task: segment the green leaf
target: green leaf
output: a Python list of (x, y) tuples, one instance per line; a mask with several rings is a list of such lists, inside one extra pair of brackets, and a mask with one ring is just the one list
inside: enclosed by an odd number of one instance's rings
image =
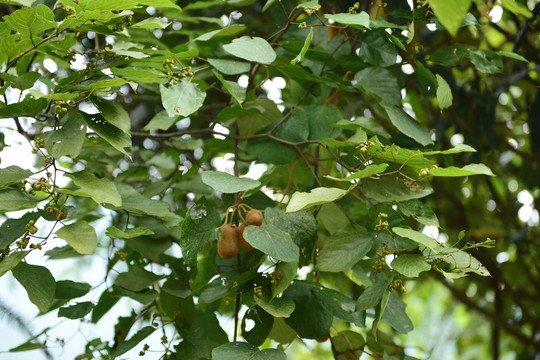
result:
[(230, 60), (209, 58), (206, 60), (216, 69), (222, 73), (228, 75), (233, 75), (242, 74), (248, 72), (250, 68), (250, 64), (248, 63)]
[(7, 105), (4, 103), (0, 103), (0, 118), (25, 117), (34, 117), (47, 107), (47, 99), (33, 99), (27, 97), (27, 98), (19, 102)]
[(242, 178), (236, 177), (227, 173), (223, 172), (208, 170), (209, 171), (204, 171), (201, 175), (202, 182), (213, 188), (215, 190), (224, 193), (235, 193), (245, 191), (259, 187), (261, 184), (259, 181), (247, 178)]
[(120, 273), (117, 277), (114, 282), (117, 286), (133, 291), (141, 291), (147, 288), (162, 278), (162, 276), (155, 274), (144, 269), (140, 267), (132, 267), (128, 272)]
[(393, 260), (391, 265), (394, 270), (406, 276), (411, 277), (417, 277), (422, 272), (427, 271), (431, 269), (431, 265), (428, 264), (422, 255), (414, 254), (402, 254), (397, 257)]
[(127, 155), (130, 149), (131, 145), (131, 139), (130, 135), (122, 130), (106, 121), (104, 117), (99, 114), (89, 114), (81, 112), (83, 118), (89, 127), (95, 131), (95, 132), (112, 146), (116, 149), (122, 153)]
[(68, 244), (80, 254), (87, 255), (93, 254), (98, 243), (97, 236), (93, 227), (83, 220), (79, 220), (72, 224), (64, 226), (55, 233), (58, 237), (68, 242)]
[(377, 174), (383, 173), (389, 165), (387, 163), (377, 164), (378, 165), (373, 164), (369, 165), (365, 168), (359, 171), (355, 172), (348, 176), (344, 178), (338, 178), (331, 176), (324, 176), (330, 179), (338, 181), (348, 181), (366, 178), (370, 177)]
[(474, 257), (470, 254), (464, 251), (455, 248), (449, 247), (440, 247), (436, 249), (440, 251), (436, 254), (430, 256), (434, 259), (442, 260), (453, 267), (454, 274), (457, 273), (461, 273), (466, 274), (472, 272), (482, 276), (490, 276), (489, 271)]
[(515, 14), (516, 15), (521, 15), (528, 18), (533, 18), (534, 15), (525, 5), (518, 3), (514, 0), (501, 0), (502, 7), (507, 10)]
[(296, 64), (303, 61), (306, 53), (309, 49), (313, 36), (313, 27), (311, 27), (309, 33), (304, 42), (304, 44), (299, 54), (292, 60), (291, 59), (291, 64), (295, 65)]
[(476, 175), (482, 175), (495, 176), (492, 171), (488, 167), (483, 164), (479, 163), (480, 164), (470, 164), (465, 166), (461, 168), (453, 167), (453, 166), (445, 168), (433, 168), (428, 171), (431, 176), (442, 177), (458, 177)]
[(295, 109), (292, 115), (296, 120), (296, 121), (309, 124), (309, 140), (323, 140), (329, 137), (337, 136), (336, 129), (332, 128), (332, 125), (343, 119), (343, 116), (337, 107), (333, 105), (320, 106), (315, 104), (306, 106)]
[[(428, 69), (419, 61), (415, 61), (416, 69), (414, 73), (414, 76), (417, 80), (420, 92), (424, 96), (431, 96), (434, 92), (437, 86), (437, 80), (433, 73)], [(455, 59), (455, 55), (451, 53), (449, 54), (454, 56), (450, 61), (454, 61)]]
[(58, 317), (65, 317), (69, 319), (79, 319), (83, 318), (93, 310), (94, 304), (90, 302), (82, 302), (71, 306), (65, 307), (61, 307), (58, 312)]
[(0, 277), (17, 266), (20, 262), (20, 261), (26, 257), (30, 251), (16, 251), (7, 256), (1, 260), (0, 261)]
[(22, 344), (16, 347), (9, 349), (9, 352), (19, 352), (35, 350), (40, 349), (44, 349), (48, 348), (42, 343), (38, 343), (29, 341), (27, 342)]
[(423, 246), (432, 250), (436, 249), (440, 246), (438, 242), (434, 239), (428, 236), (417, 231), (405, 228), (397, 227), (393, 227), (392, 230), (395, 234), (412, 240)]
[(237, 57), (250, 61), (266, 64), (272, 63), (276, 58), (276, 54), (272, 47), (265, 39), (258, 37), (252, 37), (244, 36), (234, 40), (230, 43), (223, 46), (224, 50)]
[[(263, 344), (271, 331), (274, 321), (274, 317), (266, 312), (261, 307), (254, 307), (246, 312), (242, 320), (241, 325), (242, 334), (243, 338), (253, 345), (258, 346)], [(258, 354), (254, 354), (255, 357), (262, 356)], [(266, 353), (263, 358), (266, 359)], [(248, 331), (248, 324), (250, 328)]]
[(406, 202), (398, 202), (397, 205), (399, 210), (406, 216), (411, 216), (417, 221), (425, 225), (430, 226), (439, 226), (439, 222), (437, 216), (429, 206), (425, 204), (418, 200), (410, 200)]
[(76, 194), (80, 196), (86, 196), (90, 197), (99, 204), (110, 204), (118, 207), (122, 206), (122, 198), (115, 185), (112, 181), (107, 178), (99, 178), (89, 170), (84, 170), (82, 171), (66, 175), (72, 178), (74, 183), (80, 188), (80, 191), (76, 191)]
[[(345, 354), (353, 356), (356, 358), (360, 358), (362, 354), (362, 349), (366, 342), (366, 341), (362, 335), (358, 333), (351, 330), (346, 330), (338, 333), (337, 335), (332, 337), (332, 343), (336, 351), (341, 354)], [(338, 355), (338, 360), (342, 357)]]
[(434, 13), (442, 24), (452, 36), (456, 36), (457, 33), (471, 5), (471, 0), (430, 0), (429, 4)]
[(54, 15), (50, 8), (40, 3), (39, 5), (31, 9), (21, 9), (17, 10), (8, 16), (4, 16), (3, 19), (10, 27), (14, 31), (18, 32), (24, 38), (37, 37), (42, 32), (49, 29), (56, 28), (57, 24), (54, 20)]
[(290, 200), (286, 210), (288, 213), (302, 210), (318, 205), (334, 201), (339, 199), (344, 196), (348, 191), (340, 188), (332, 188), (318, 187), (313, 189), (309, 193), (301, 192), (295, 192), (292, 196)]
[(200, 90), (198, 86), (191, 81), (181, 80), (175, 85), (173, 84), (168, 87), (160, 84), (160, 90), (162, 99), (162, 103), (168, 114), (171, 117), (180, 115), (186, 117), (196, 112), (203, 104), (206, 97), (206, 93)]
[(168, 114), (166, 110), (162, 110), (153, 117), (148, 124), (144, 126), (143, 130), (147, 131), (152, 130), (167, 130), (178, 121), (180, 117), (176, 115), (171, 117)]
[(384, 292), (387, 288), (388, 283), (386, 279), (378, 279), (378, 280), (365, 289), (362, 293), (358, 298), (356, 302), (355, 311), (363, 311), (375, 307), (380, 301), (382, 297)]
[(419, 123), (402, 109), (401, 107), (383, 105), (390, 120), (394, 126), (404, 134), (413, 139), (422, 145), (426, 146), (434, 143), (430, 136), (426, 129), (424, 129), (420, 123)]
[(278, 297), (284, 291), (289, 287), (292, 281), (295, 277), (297, 273), (298, 267), (298, 262), (280, 262), (277, 266), (275, 271), (281, 275), (281, 276), (277, 278), (275, 282), (271, 284), (272, 298)]
[(62, 280), (56, 282), (56, 288), (54, 297), (57, 299), (71, 299), (81, 297), (85, 295), (90, 291), (91, 287), (88, 283), (75, 282), (70, 280)]
[(214, 70), (211, 70), (214, 74), (222, 84), (222, 88), (232, 96), (237, 102), (241, 106), (245, 99), (245, 89), (243, 88), (236, 82), (225, 80), (221, 74)]
[(476, 152), (476, 150), (470, 146), (465, 144), (459, 144), (448, 150), (436, 151), (431, 151), (425, 152), (422, 154), (426, 155), (445, 154), (452, 154), (466, 152)]
[(507, 51), (497, 51), (496, 53), (501, 56), (502, 56), (525, 62), (529, 62), (527, 59), (520, 55), (516, 53)]
[(86, 131), (87, 129), (81, 116), (76, 113), (70, 112), (64, 117), (65, 121), (60, 129), (43, 134), (42, 138), (45, 140), (46, 144), (45, 148), (52, 157), (59, 158), (63, 156), (68, 156), (75, 158), (79, 156), (86, 136)]
[(210, 359), (212, 350), (225, 343), (229, 342), (227, 335), (222, 329), (214, 312), (207, 312), (195, 311), (193, 322), (197, 326), (192, 326), (183, 337), (184, 340), (177, 346), (177, 357), (181, 359), (198, 359), (202, 358), (206, 359)]
[(19, 190), (11, 189), (0, 190), (0, 214), (4, 213), (8, 211), (13, 211), (25, 209), (33, 208), (37, 206), (37, 202), (35, 199)]
[(244, 30), (246, 26), (242, 24), (233, 24), (217, 30), (216, 30), (208, 32), (194, 39), (193, 41), (207, 41), (215, 37), (224, 36), (232, 36)]
[(151, 326), (146, 326), (140, 330), (128, 340), (121, 343), (119, 345), (113, 352), (113, 358), (121, 355), (127, 352), (133, 348), (142, 341), (152, 334), (155, 330), (157, 329)]
[(389, 41), (385, 31), (382, 29), (367, 32), (363, 37), (359, 55), (363, 62), (376, 66), (385, 67), (395, 64), (397, 59), (397, 50), (391, 41)]
[(142, 195), (133, 188), (127, 184), (116, 181), (115, 185), (122, 198), (122, 202), (121, 209), (122, 209), (139, 214), (144, 214), (159, 217), (165, 217), (170, 214), (169, 208), (169, 204), (160, 200), (150, 199)]
[(172, 8), (174, 9), (181, 10), (181, 7), (174, 3), (173, 1), (169, 0), (137, 0), (136, 2), (141, 5), (151, 6), (157, 8)]
[(13, 74), (4, 73), (0, 74), (0, 77), (10, 86), (17, 89), (21, 90), (25, 90), (31, 88), (37, 80), (41, 78), (41, 74), (37, 72), (28, 72), (19, 76), (11, 75)]
[(413, 330), (413, 326), (412, 322), (405, 312), (406, 305), (399, 297), (396, 292), (392, 292), (388, 300), (388, 303), (383, 313), (382, 320), (387, 322), (398, 332), (404, 334), (408, 333)]
[(302, 283), (295, 282), (283, 293), (283, 297), (292, 299), (295, 304), (295, 309), (289, 318), (285, 318), (285, 322), (296, 331), (301, 338), (316, 339), (326, 336), (332, 324), (334, 315), (329, 305), (329, 301), (321, 292), (319, 288)]
[(164, 23), (162, 22), (162, 18), (155, 17), (152, 17), (145, 19), (136, 23), (131, 26), (135, 28), (146, 29), (163, 29), (167, 28), (170, 24), (170, 22), (166, 22)]
[(351, 226), (341, 230), (324, 240), (320, 246), (319, 255), (318, 253), (316, 268), (321, 271), (334, 272), (346, 271), (352, 268), (354, 264), (361, 260), (368, 252), (371, 248), (373, 243), (372, 238), (365, 228), (357, 226)]
[(388, 176), (384, 176), (378, 179), (374, 179), (368, 178), (363, 181), (363, 188), (366, 196), (375, 201), (384, 203), (387, 202), (404, 201), (422, 198), (432, 193), (433, 189), (428, 184), (416, 183), (410, 183), (396, 177)]
[(449, 85), (443, 77), (438, 74), (437, 73), (436, 78), (438, 83), (436, 92), (439, 105), (440, 110), (448, 108), (452, 105), (453, 98), (451, 90)]
[(346, 25), (353, 25), (354, 27), (358, 27), (362, 29), (370, 29), (370, 21), (369, 14), (363, 11), (355, 14), (347, 13), (329, 14), (325, 14), (325, 18)]
[(282, 115), (275, 102), (268, 99), (258, 98), (253, 101), (244, 103), (244, 112), (237, 119), (237, 125), (241, 136), (247, 136), (252, 135), (271, 124), (281, 119)]
[(112, 238), (117, 239), (130, 239), (142, 236), (155, 234), (149, 229), (142, 227), (130, 228), (123, 231), (113, 226), (107, 227), (106, 235)]
[(96, 106), (100, 113), (105, 119), (109, 123), (127, 133), (129, 133), (131, 126), (131, 120), (129, 114), (119, 103), (112, 101), (99, 98), (92, 98), (92, 103)]
[(25, 226), (31, 221), (36, 221), (40, 218), (40, 214), (37, 212), (28, 212), (20, 218), (12, 218), (4, 220), (0, 228), (0, 248), (4, 248), (8, 246), (23, 235), (26, 231)]
[(31, 302), (35, 304), (42, 313), (47, 312), (52, 304), (54, 297), (56, 286), (56, 281), (50, 272), (46, 267), (28, 264), (24, 262), (20, 262), (16, 267), (12, 269), (12, 273), (16, 280), (24, 287)]
[(272, 299), (270, 295), (265, 292), (263, 292), (262, 296), (258, 296), (254, 295), (255, 302), (263, 309), (270, 314), (275, 317), (283, 317), (288, 318), (294, 310), (295, 306), (294, 302), (290, 299), (281, 297)]
[(29, 177), (33, 174), (31, 171), (21, 168), (15, 165), (13, 165), (6, 168), (0, 168), (0, 188), (17, 183), (20, 181), (24, 180)]
[(260, 350), (254, 345), (242, 342), (232, 342), (230, 343), (224, 344), (212, 350), (212, 359), (215, 360), (286, 360), (287, 358), (285, 353), (276, 349), (266, 349)]
[(259, 227), (249, 225), (244, 232), (244, 237), (247, 242), (257, 249), (267, 254), (277, 260), (288, 262), (298, 261), (299, 255), (299, 249), (292, 239), (289, 233), (271, 224), (264, 224)]
[(377, 67), (367, 67), (355, 74), (352, 82), (355, 87), (360, 89), (370, 95), (375, 95), (376, 98), (381, 99), (381, 104), (400, 106), (402, 102), (400, 86), (397, 79), (388, 69)]
[(288, 344), (292, 342), (296, 338), (297, 334), (295, 330), (293, 330), (290, 326), (285, 323), (284, 318), (275, 318), (273, 326), (271, 331), (268, 337), (273, 340), (281, 344)]
[[(189, 266), (195, 265), (197, 261), (197, 254), (207, 242), (217, 240), (219, 236), (217, 229), (221, 224), (221, 218), (219, 213), (216, 209), (214, 203), (202, 197), (193, 207), (186, 215), (185, 220), (181, 223), (182, 235), (180, 239), (180, 244), (184, 258)], [(199, 216), (192, 215), (192, 212), (199, 211)]]
[(492, 50), (486, 49), (475, 51), (470, 51), (470, 57), (471, 61), (478, 71), (490, 74), (494, 73), (498, 73), (503, 71), (503, 62), (501, 56)]

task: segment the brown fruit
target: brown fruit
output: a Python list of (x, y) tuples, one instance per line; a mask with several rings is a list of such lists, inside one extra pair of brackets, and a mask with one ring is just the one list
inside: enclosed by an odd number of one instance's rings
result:
[(261, 211), (260, 210), (252, 209), (246, 215), (246, 221), (247, 225), (250, 225), (261, 226), (263, 221), (263, 215)]
[(322, 343), (328, 340), (329, 336), (328, 334), (324, 336), (324, 337), (316, 339), (317, 342)]
[(237, 229), (238, 232), (240, 245), (242, 248), (243, 249), (247, 251), (253, 251), (255, 248), (244, 239), (243, 234), (244, 231), (247, 225), (245, 223), (241, 223)]
[(220, 256), (225, 259), (230, 259), (236, 256), (239, 252), (239, 234), (237, 228), (230, 224), (226, 224), (220, 227), (221, 231), (220, 239), (217, 245), (217, 249)]

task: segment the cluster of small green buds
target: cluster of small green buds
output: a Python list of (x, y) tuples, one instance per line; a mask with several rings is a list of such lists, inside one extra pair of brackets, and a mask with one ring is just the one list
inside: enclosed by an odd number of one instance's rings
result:
[(375, 263), (372, 268), (375, 273), (379, 273), (383, 271), (383, 268), (386, 263), (385, 259), (386, 255), (392, 254), (391, 253), (386, 247), (382, 247), (382, 252), (377, 252), (376, 254), (378, 258), (378, 259)]
[(388, 218), (388, 214), (384, 213), (379, 213), (378, 216), (379, 222), (375, 227), (375, 231), (380, 231), (388, 228), (389, 224), (387, 220), (383, 220)]
[(165, 335), (164, 334), (161, 338), (161, 343), (163, 344), (167, 344), (168, 340), (168, 337)]
[(166, 59), (162, 61), (162, 64), (164, 68), (167, 68), (172, 69), (174, 64), (174, 59)]
[(66, 17), (75, 17), (76, 15), (76, 10), (74, 7), (70, 6), (65, 6), (65, 4), (61, 1), (60, 1), (57, 6), (58, 9), (62, 9), (66, 15)]
[[(26, 192), (31, 195), (34, 195), (37, 191), (50, 192), (50, 190), (53, 186), (50, 182), (50, 177), (46, 178), (42, 177), (37, 181), (33, 183), (32, 183), (27, 180), (23, 180), (18, 183), (18, 187), (24, 192)], [(27, 189), (25, 188), (28, 183), (31, 186)]]
[(55, 105), (54, 110), (56, 114), (61, 115), (66, 114), (68, 111), (68, 107), (71, 107), (75, 105), (66, 101), (60, 100), (56, 100), (54, 101)]
[(23, 236), (23, 238), (22, 239), (17, 241), (16, 244), (18, 248), (22, 250), (27, 248), (26, 247), (28, 246), (29, 242), (29, 235), (27, 231)]
[(254, 287), (253, 292), (254, 290), (255, 296), (256, 294), (259, 298), (260, 297), (262, 296), (263, 288), (262, 286), (256, 286), (258, 287)]
[(370, 140), (357, 146), (358, 151), (363, 154), (367, 152), (369, 148), (374, 148), (378, 145), (376, 143)]
[(45, 147), (45, 140), (39, 137), (36, 137), (34, 140), (34, 147), (32, 151), (33, 154), (35, 154), (40, 151), (39, 150), (39, 149)]
[(37, 233), (38, 230), (36, 226), (35, 227), (35, 222), (34, 220), (30, 220), (26, 225), (25, 227), (25, 231), (33, 235), (33, 234)]
[(267, 275), (271, 278), (270, 282), (273, 284), (274, 284), (283, 277), (280, 271), (274, 271), (271, 273)]
[(315, 5), (317, 6), (309, 7), (304, 7), (304, 12), (309, 16), (310, 16), (315, 13), (317, 13), (320, 9), (320, 5)]
[(156, 320), (157, 318), (161, 316), (161, 313), (157, 312), (152, 315), (152, 326), (156, 327), (160, 325), (159, 324)]
[(425, 177), (429, 175), (429, 168), (424, 168), (419, 171), (419, 176), (421, 177)]
[(396, 280), (392, 283), (388, 285), (388, 289), (391, 291), (396, 290), (396, 289), (402, 294), (406, 292), (406, 290), (403, 285), (403, 283), (400, 279)]
[(356, 14), (360, 6), (359, 2), (357, 2), (351, 7), (349, 7), (349, 13), (354, 14)]
[(133, 21), (133, 17), (131, 15), (127, 15), (122, 18), (122, 21), (119, 22), (114, 25), (114, 31), (119, 32), (123, 31), (126, 26), (128, 27), (132, 25)]
[(148, 344), (144, 344), (143, 348), (144, 349), (139, 352), (139, 356), (144, 356), (146, 352), (146, 351), (150, 349), (150, 346)]
[(115, 251), (114, 256), (118, 258), (119, 260), (124, 261), (127, 257), (128, 255), (129, 254), (123, 251)]
[(70, 63), (74, 61), (75, 60), (76, 52), (74, 51), (70, 51), (70, 52), (63, 56), (63, 58), (66, 62)]
[(2, 261), (5, 257), (9, 255), (10, 251), (9, 245), (4, 248), (0, 248), (0, 261)]
[(37, 249), (41, 250), (42, 248), (42, 247), (41, 243), (33, 243), (32, 245), (31, 243), (29, 247), (32, 249)]
[(305, 22), (301, 22), (303, 23), (300, 23), (298, 27), (299, 29), (303, 29), (307, 28), (307, 23)]

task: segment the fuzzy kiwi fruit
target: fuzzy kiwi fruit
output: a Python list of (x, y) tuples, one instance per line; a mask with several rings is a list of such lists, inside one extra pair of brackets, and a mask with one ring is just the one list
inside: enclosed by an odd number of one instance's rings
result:
[(250, 225), (261, 226), (263, 221), (263, 215), (261, 211), (259, 210), (253, 209), (246, 213), (246, 221), (247, 225)]
[(230, 259), (236, 256), (239, 252), (239, 234), (236, 228), (231, 224), (226, 224), (220, 227), (221, 231), (220, 239), (217, 245), (217, 249), (220, 256), (225, 259)]
[(255, 249), (253, 246), (246, 241), (243, 235), (245, 229), (247, 225), (245, 224), (247, 223), (242, 223), (237, 227), (239, 238), (239, 242), (241, 247), (246, 251), (251, 251)]

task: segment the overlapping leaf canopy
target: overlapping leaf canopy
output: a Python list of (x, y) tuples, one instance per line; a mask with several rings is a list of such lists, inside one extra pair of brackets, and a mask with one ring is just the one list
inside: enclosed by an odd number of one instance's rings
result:
[[(5, 14), (0, 23), (0, 115), (2, 119), (1, 151), (16, 133), (32, 144), (26, 156), (36, 157), (34, 168), (0, 164), (0, 276), (11, 273), (41, 313), (56, 312), (61, 320), (97, 323), (105, 317), (116, 317), (113, 307), (122, 299), (129, 299), (130, 315), (117, 317), (114, 337), (90, 339), (79, 358), (135, 356), (157, 351), (166, 359), (284, 359), (294, 352), (319, 351), (336, 359), (360, 358), (409, 359), (430, 352), (415, 340), (414, 327), (427, 332), (415, 314), (430, 299), (421, 292), (436, 279), (464, 303), (505, 326), (504, 330), (524, 343), (516, 349), (539, 348), (524, 340), (533, 338), (502, 319), (503, 309), (488, 310), (463, 296), (461, 288), (473, 283), (488, 298), (485, 278), (493, 277), (500, 307), (505, 281), (489, 252), (499, 232), (457, 218), (481, 219), (495, 202), (498, 210), (511, 199), (500, 167), (514, 160), (492, 155), (508, 140), (508, 149), (537, 164), (538, 144), (525, 135), (538, 132), (536, 112), (525, 122), (528, 106), (540, 106), (525, 93), (537, 83), (537, 43), (526, 34), (538, 10), (516, 0), (506, 0), (496, 6), (516, 24), (489, 22), (492, 5), (463, 0), (418, 2), (412, 9), (406, 1), (364, 1), (358, 2), (212, 1), (62, 0), (54, 3), (39, 1), (0, 1)], [(249, 207), (265, 211), (262, 226), (247, 224), (242, 235), (253, 251), (242, 249), (234, 259), (224, 259), (216, 252), (222, 223), (242, 224)], [(57, 278), (49, 270), (57, 259), (71, 258), (75, 265), (80, 257), (104, 257), (105, 277)], [(21, 345), (12, 344), (11, 351), (43, 349), (47, 331)], [(512, 49), (504, 37), (517, 32), (516, 23), (524, 27)], [(515, 182), (534, 193), (538, 186), (528, 177)], [(327, 339), (328, 346), (314, 348), (300, 339)], [(537, 306), (526, 311), (525, 321), (535, 324)], [(34, 262), (36, 252), (46, 259), (44, 267)], [(154, 342), (156, 327), (167, 335)], [(516, 132), (514, 121), (528, 124)], [(497, 251), (508, 251), (504, 238)], [(489, 214), (496, 228), (501, 220)], [(426, 231), (435, 228), (440, 237)]]

